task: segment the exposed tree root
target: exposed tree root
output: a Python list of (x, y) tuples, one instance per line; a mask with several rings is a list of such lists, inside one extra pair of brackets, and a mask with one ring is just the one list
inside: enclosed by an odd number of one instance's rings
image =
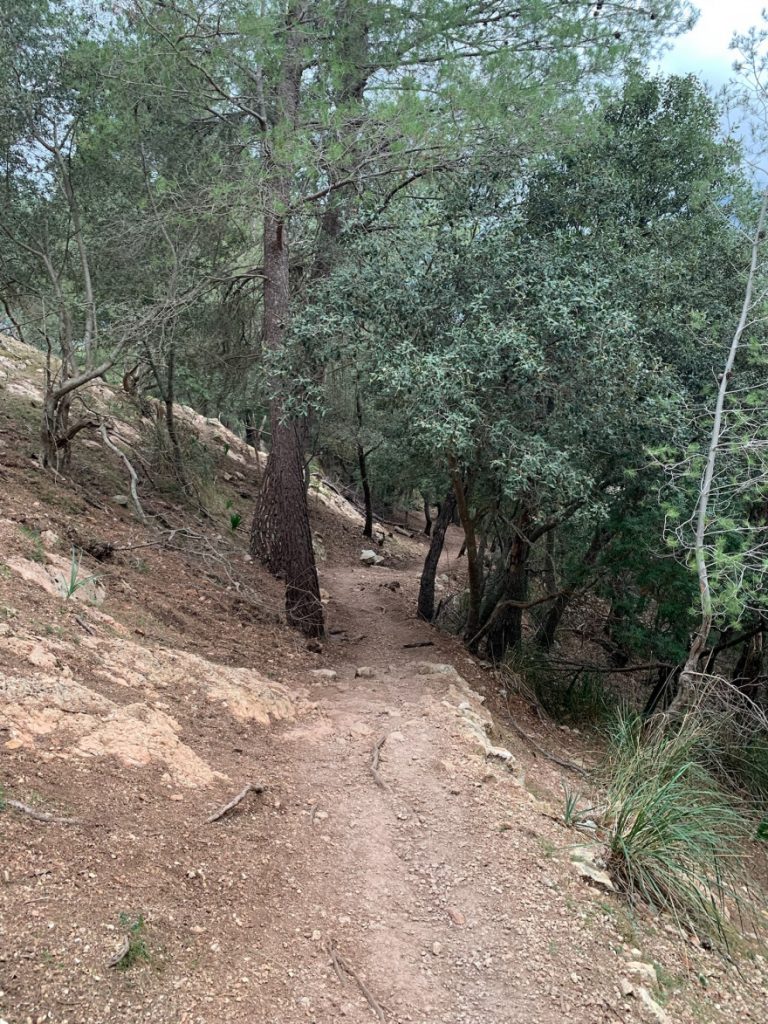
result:
[(223, 817), (241, 803), (250, 792), (263, 793), (266, 787), (258, 784), (254, 784), (248, 783), (240, 793), (239, 793), (228, 803), (220, 808), (206, 819), (206, 823), (211, 823), (215, 822)]
[(334, 941), (330, 940), (325, 946), (335, 972), (339, 978), (340, 982), (344, 984), (344, 974), (352, 978), (358, 986), (361, 992), (379, 1021), (385, 1022), (386, 1018), (383, 1008), (371, 992), (366, 983), (339, 952)]
[(89, 824), (81, 819), (63, 817), (40, 811), (22, 802), (15, 800), (6, 798), (3, 802), (4, 806), (8, 807), (25, 814), (31, 817), (35, 820), (45, 823), (67, 825), (85, 825)]
[(386, 741), (386, 736), (382, 736), (376, 743), (373, 748), (369, 770), (376, 784), (382, 789), (387, 790), (388, 786), (384, 781), (379, 771), (380, 753), (382, 748)]

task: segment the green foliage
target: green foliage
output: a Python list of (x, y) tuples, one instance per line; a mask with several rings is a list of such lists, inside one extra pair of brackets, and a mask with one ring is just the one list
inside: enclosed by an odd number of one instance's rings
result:
[(234, 512), (230, 514), (229, 523), (231, 531), (235, 532), (242, 522), (242, 516), (239, 512)]
[(620, 714), (611, 732), (607, 767), (607, 806), (603, 819), (608, 830), (609, 868), (617, 884), (634, 900), (639, 900), (657, 910), (667, 910), (683, 923), (690, 922), (701, 931), (727, 940), (729, 912), (734, 907), (748, 914), (752, 911), (744, 895), (743, 848), (752, 833), (748, 819), (713, 775), (704, 753), (708, 745), (709, 729), (705, 721), (688, 717), (675, 732), (644, 734), (642, 720), (627, 714)]
[(507, 658), (508, 679), (515, 685), (515, 680), (520, 680), (523, 688), (528, 690), (536, 704), (552, 719), (561, 723), (583, 726), (599, 725), (615, 714), (618, 702), (617, 696), (605, 685), (605, 675), (579, 670), (564, 672), (551, 664), (543, 654), (537, 655), (529, 650), (522, 652), (511, 652)]
[(23, 525), (19, 528), (24, 537), (31, 543), (28, 552), (30, 559), (41, 563), (45, 563), (45, 553), (39, 530), (34, 529)]
[(98, 581), (105, 574), (99, 574), (81, 577), (80, 574), (80, 568), (82, 552), (78, 552), (78, 549), (73, 546), (71, 550), (71, 554), (69, 576), (65, 583), (65, 599), (71, 599), (82, 588), (88, 585), (89, 583)]
[(122, 911), (119, 916), (119, 926), (126, 933), (127, 947), (124, 953), (114, 965), (118, 970), (126, 971), (141, 963), (150, 963), (151, 957), (145, 934), (145, 918), (140, 914), (135, 917)]

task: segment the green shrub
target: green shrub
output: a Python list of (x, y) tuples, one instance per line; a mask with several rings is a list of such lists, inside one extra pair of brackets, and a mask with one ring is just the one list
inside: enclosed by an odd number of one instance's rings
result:
[(608, 867), (618, 887), (634, 900), (640, 900), (655, 909), (671, 911), (680, 922), (726, 940), (729, 910), (745, 911), (745, 879), (741, 867), (745, 844), (753, 833), (753, 826), (734, 796), (720, 783), (707, 760), (712, 730), (697, 716), (688, 716), (674, 732), (644, 733), (642, 720), (626, 713), (618, 715), (610, 735), (607, 800), (603, 821), (607, 831)]

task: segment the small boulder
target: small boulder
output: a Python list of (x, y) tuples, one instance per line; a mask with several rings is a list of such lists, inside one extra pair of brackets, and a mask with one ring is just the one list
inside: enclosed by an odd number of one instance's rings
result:
[(571, 860), (577, 872), (586, 882), (608, 891), (614, 891), (615, 887), (611, 878), (607, 871), (600, 856), (601, 848), (597, 846), (581, 846), (573, 849), (571, 853)]
[(658, 985), (658, 980), (655, 968), (652, 965), (642, 961), (635, 960), (627, 963), (626, 968), (630, 974), (641, 978), (647, 984), (654, 986)]
[(384, 558), (371, 549), (365, 549), (361, 552), (360, 559), (361, 563), (367, 566), (376, 566), (381, 564), (384, 562)]
[(362, 678), (369, 679), (374, 678), (375, 674), (373, 668), (365, 666), (361, 667), (357, 667), (355, 671), (355, 678)]
[(309, 675), (316, 679), (323, 681), (335, 681), (338, 677), (336, 671), (329, 669), (317, 669), (315, 670), (310, 670)]
[(636, 994), (641, 1002), (659, 1024), (672, 1024), (672, 1019), (660, 1004), (654, 999), (649, 991), (641, 986), (636, 989)]
[(129, 497), (122, 494), (118, 494), (113, 496), (112, 500), (114, 504), (122, 507), (126, 507), (129, 505), (130, 501)]

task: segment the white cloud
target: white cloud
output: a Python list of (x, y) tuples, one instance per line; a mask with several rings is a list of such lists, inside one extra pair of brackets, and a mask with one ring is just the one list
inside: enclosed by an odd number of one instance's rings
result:
[(729, 78), (736, 54), (728, 48), (734, 33), (746, 31), (750, 26), (761, 24), (761, 11), (766, 5), (766, 0), (696, 0), (696, 5), (701, 12), (697, 23), (693, 30), (676, 40), (672, 48), (660, 61), (662, 71), (679, 74), (692, 73), (698, 74), (714, 87), (719, 87)]

